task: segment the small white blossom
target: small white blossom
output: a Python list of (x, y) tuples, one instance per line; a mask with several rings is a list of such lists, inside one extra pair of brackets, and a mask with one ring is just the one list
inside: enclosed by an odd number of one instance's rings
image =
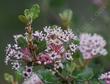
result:
[(43, 84), (42, 80), (39, 78), (37, 74), (33, 73), (32, 73), (31, 77), (25, 80), (22, 84)]
[(20, 66), (19, 62), (17, 61), (11, 63), (12, 65), (12, 69), (19, 70)]
[(62, 60), (59, 60), (55, 62), (54, 67), (55, 70), (61, 68), (63, 69), (64, 67), (61, 61)]
[(104, 80), (106, 84), (110, 84), (110, 72), (105, 72), (107, 73), (101, 74), (101, 77), (100, 75), (99, 80)]
[(67, 60), (73, 60), (72, 53), (68, 52), (67, 51), (64, 55)]
[(49, 55), (53, 61), (54, 60), (61, 58), (61, 56), (57, 54), (57, 53), (53, 51), (53, 53), (52, 51)]
[(40, 40), (44, 40), (45, 38), (45, 34), (43, 34), (42, 30), (41, 32), (35, 31), (35, 33), (33, 35), (34, 37), (40, 39)]
[(32, 73), (32, 67), (30, 67), (26, 66), (25, 71), (23, 71), (24, 80), (25, 79), (29, 79), (27, 78), (31, 77)]
[(15, 46), (11, 46), (9, 43), (8, 46), (6, 48), (6, 56), (5, 61), (7, 64), (9, 60), (10, 61), (14, 59), (15, 60), (22, 59), (23, 55), (22, 51), (21, 53), (21, 48), (16, 44), (13, 45)]
[(75, 52), (77, 49), (77, 45), (72, 43), (72, 44), (69, 45), (70, 50), (73, 52)]

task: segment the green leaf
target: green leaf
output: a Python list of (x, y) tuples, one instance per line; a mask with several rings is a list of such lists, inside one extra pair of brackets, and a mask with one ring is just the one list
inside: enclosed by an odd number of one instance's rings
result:
[(39, 70), (38, 73), (40, 77), (44, 82), (46, 84), (60, 84), (57, 82), (59, 82), (56, 77), (56, 76), (51, 73), (52, 72), (46, 69), (46, 70), (41, 69), (43, 70)]
[(17, 81), (21, 81), (22, 76), (20, 72), (18, 70), (16, 73), (16, 79)]
[(93, 69), (88, 67), (87, 66), (84, 70), (77, 75), (77, 78), (83, 80), (89, 80), (94, 76)]
[(38, 4), (34, 4), (36, 5), (33, 5), (31, 9), (30, 8), (30, 12), (32, 13), (32, 19), (34, 20), (39, 17), (40, 9), (39, 5)]
[(5, 72), (4, 77), (7, 82), (12, 83), (14, 80), (13, 76), (11, 74), (7, 73), (6, 74)]
[(92, 80), (91, 79), (89, 83), (92, 84), (106, 84), (103, 82), (99, 82), (99, 80), (95, 79)]
[(46, 49), (47, 45), (46, 46), (46, 41), (42, 40), (44, 41), (36, 41), (35, 39), (34, 44), (36, 44), (38, 49), (36, 51), (37, 55), (38, 54)]
[(27, 47), (27, 43), (26, 39), (22, 36), (18, 38), (17, 37), (17, 42), (20, 47), (22, 48), (26, 48)]
[(65, 10), (61, 13), (59, 15), (62, 20), (67, 22), (70, 23), (72, 19), (73, 14), (72, 10), (68, 9)]
[(34, 20), (39, 17), (40, 9), (39, 5), (37, 4), (35, 4), (31, 7), (33, 8), (27, 9), (24, 10), (24, 15), (20, 15), (19, 17), (20, 21), (26, 24), (31, 24), (33, 21)]
[[(75, 69), (76, 68), (76, 64), (72, 61), (64, 64), (65, 65), (63, 70), (66, 70), (66, 74), (68, 71), (69, 74), (73, 74), (72, 73)], [(63, 74), (63, 73), (62, 72), (62, 74)]]
[(23, 15), (19, 15), (18, 17), (20, 21), (24, 23), (25, 24), (29, 23), (28, 22), (28, 19)]
[(73, 43), (79, 45), (80, 43), (80, 41), (78, 40), (74, 40)]
[(24, 12), (24, 14), (29, 23), (32, 23), (32, 14), (29, 9), (25, 9)]
[(61, 25), (63, 29), (66, 29), (71, 26), (71, 24), (72, 20), (71, 22), (73, 14), (72, 10), (68, 9), (66, 10), (65, 10), (61, 13), (59, 14), (61, 21)]

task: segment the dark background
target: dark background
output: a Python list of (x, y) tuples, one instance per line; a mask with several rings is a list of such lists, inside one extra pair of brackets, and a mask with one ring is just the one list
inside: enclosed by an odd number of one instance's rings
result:
[[(41, 29), (43, 28), (41, 27), (48, 26), (54, 24), (60, 24), (58, 13), (62, 12), (65, 9), (71, 9), (73, 12), (73, 18), (72, 23), (73, 23), (72, 27), (73, 31), (77, 33), (86, 32), (97, 33), (103, 36), (107, 42), (107, 48), (110, 54), (110, 1), (108, 0), (98, 0), (101, 1), (96, 4), (93, 2), (96, 0), (0, 0), (0, 84), (7, 84), (4, 79), (3, 74), (7, 72), (8, 73), (14, 74), (14, 72), (11, 68), (10, 66), (6, 66), (4, 62), (5, 56), (5, 47), (6, 47), (8, 43), (12, 43), (14, 42), (13, 35), (22, 33), (26, 32), (24, 30), (24, 26), (18, 19), (18, 15), (23, 14), (24, 9), (29, 8), (35, 3), (37, 3), (40, 5), (41, 9), (41, 13), (39, 19), (34, 22), (33, 27), (34, 25), (34, 30)], [(110, 57), (108, 53), (108, 56), (99, 58), (101, 61), (106, 70), (109, 70), (110, 64)]]

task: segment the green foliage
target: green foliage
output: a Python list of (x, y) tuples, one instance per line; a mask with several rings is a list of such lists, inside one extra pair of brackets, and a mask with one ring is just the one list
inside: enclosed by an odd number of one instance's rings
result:
[(19, 15), (19, 17), (20, 21), (24, 23), (25, 24), (31, 24), (33, 21), (34, 20), (39, 17), (40, 9), (39, 5), (37, 4), (35, 4), (31, 7), (33, 8), (27, 9), (24, 10), (24, 15)]
[[(74, 60), (72, 61), (66, 61), (66, 63), (64, 63), (64, 68), (60, 70), (59, 69), (59, 73), (66, 78), (71, 77), (75, 78), (76, 79), (71, 81), (73, 82), (74, 80), (75, 84), (99, 84), (99, 81), (97, 80), (98, 76), (97, 76), (99, 73), (99, 68), (96, 67), (98, 66), (91, 66), (91, 68), (87, 66), (83, 66), (84, 64), (84, 58), (83, 60), (80, 54), (80, 52), (77, 52), (73, 54)], [(23, 15), (19, 15), (19, 19), (22, 20), (20, 21), (27, 25), (32, 23), (35, 19), (39, 17), (40, 9), (39, 5), (37, 4), (33, 5), (30, 9), (26, 9), (25, 8), (24, 13)], [(44, 70), (44, 66), (37, 66), (36, 70), (38, 73), (40, 77), (44, 82), (46, 84), (62, 84), (60, 83), (62, 80), (60, 82), (58, 78), (61, 78), (59, 77), (57, 78), (58, 73), (57, 75), (55, 74), (53, 75), (49, 70), (45, 69)], [(62, 22), (62, 26), (65, 28), (69, 27), (72, 21), (72, 18), (73, 14), (72, 10), (66, 9), (68, 10), (65, 10), (61, 13), (59, 15)], [(46, 43), (46, 41), (34, 40), (33, 43), (37, 46), (36, 53), (38, 54), (45, 50), (47, 46)], [(21, 37), (17, 38), (17, 42), (20, 47), (23, 48), (27, 47), (28, 44), (25, 38), (26, 37), (20, 36)], [(14, 80), (13, 76), (7, 73), (4, 76), (6, 81), (10, 83), (12, 83)], [(63, 0), (50, 0), (50, 3), (53, 4), (58, 5), (56, 4), (61, 4), (65, 1)], [(16, 80), (18, 80), (18, 82), (21, 78), (21, 76), (18, 71), (16, 74)], [(80, 41), (79, 40), (75, 40), (74, 42), (73, 40), (73, 43), (79, 45)], [(48, 66), (46, 67), (52, 68), (54, 67)], [(101, 84), (103, 84), (105, 83), (101, 81)], [(89, 80), (89, 83), (84, 83), (87, 82), (88, 82)], [(52, 26), (53, 28), (55, 27), (53, 26)]]
[(61, 19), (62, 23), (63, 26), (66, 27), (70, 26), (73, 14), (72, 10), (68, 9), (65, 10), (61, 13), (59, 15)]
[(22, 77), (22, 75), (18, 70), (16, 73), (16, 79), (17, 81), (21, 81)]
[(32, 13), (32, 20), (34, 20), (39, 17), (40, 9), (39, 5), (37, 4), (35, 4), (35, 6), (34, 4), (30, 10), (30, 13)]
[(94, 77), (93, 69), (88, 67), (86, 67), (86, 68), (79, 73), (78, 73), (76, 77), (81, 80), (88, 80), (92, 79), (93, 75)]
[(18, 39), (17, 37), (17, 42), (20, 47), (22, 48), (26, 48), (27, 47), (27, 43), (26, 39), (22, 36), (21, 35)]
[(72, 61), (69, 62), (64, 64), (64, 70), (63, 68), (62, 73), (65, 77), (66, 76), (72, 75), (72, 73), (75, 69), (76, 68), (76, 64)]
[(46, 84), (59, 84), (60, 81), (57, 80), (56, 76), (52, 74), (52, 72), (46, 69), (47, 70), (39, 70), (38, 73), (40, 77), (44, 82)]
[(37, 40), (39, 41), (34, 40), (34, 44), (38, 45), (37, 46), (36, 54), (37, 53), (38, 54), (43, 51), (45, 50), (47, 45), (46, 46), (46, 41), (42, 40), (44, 41)]
[(74, 40), (74, 42), (72, 43), (79, 45), (80, 43), (80, 41), (78, 40)]
[(88, 83), (93, 84), (106, 84), (102, 82), (102, 83), (97, 80), (97, 79), (93, 79)]
[(11, 74), (7, 73), (5, 73), (4, 76), (5, 79), (8, 83), (12, 83), (14, 80), (13, 76)]
[(29, 23), (28, 22), (28, 19), (23, 15), (19, 15), (18, 17), (20, 21), (24, 23), (25, 24)]

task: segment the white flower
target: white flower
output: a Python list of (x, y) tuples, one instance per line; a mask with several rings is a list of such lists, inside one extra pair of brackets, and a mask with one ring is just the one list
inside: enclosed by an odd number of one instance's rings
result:
[(64, 57), (68, 60), (73, 60), (72, 55), (70, 52), (66, 52), (64, 55)]
[(57, 38), (64, 42), (68, 42), (72, 40), (76, 40), (77, 36), (76, 37), (74, 33), (73, 33), (71, 29), (66, 30), (62, 30), (61, 27), (56, 26), (52, 27), (48, 26), (50, 27), (45, 26), (47, 27), (44, 27), (44, 31), (46, 34), (46, 38), (48, 41), (51, 37), (51, 39), (54, 38), (52, 37)]
[(34, 37), (40, 39), (40, 40), (44, 40), (45, 38), (45, 34), (43, 34), (42, 30), (41, 32), (35, 31), (35, 33), (33, 35)]
[(101, 77), (100, 75), (99, 80), (104, 80), (106, 84), (110, 84), (110, 71), (108, 72), (107, 72), (103, 74), (101, 74)]
[(10, 63), (12, 64), (12, 69), (19, 70), (20, 66), (20, 63), (17, 61), (15, 62)]
[(30, 67), (26, 66), (25, 71), (23, 71), (24, 80), (25, 79), (29, 79), (27, 78), (31, 77), (32, 73), (32, 67)]
[(23, 52), (22, 54), (21, 49), (17, 44), (14, 44), (13, 46), (9, 44), (8, 45), (6, 48), (6, 54), (5, 63), (8, 64), (10, 63), (12, 65), (12, 69), (17, 70), (19, 70), (20, 66), (21, 68), (21, 63), (20, 62), (23, 56)]
[(60, 40), (56, 38), (57, 39), (51, 39), (49, 40), (49, 44), (54, 43), (52, 44), (58, 45), (62, 45), (63, 44)]
[(55, 70), (61, 68), (63, 69), (64, 67), (61, 61), (62, 60), (60, 60), (56, 61), (56, 63), (54, 64), (54, 68)]
[(42, 80), (39, 78), (37, 74), (33, 73), (32, 73), (31, 77), (25, 80), (22, 84), (43, 84)]
[(75, 52), (77, 49), (77, 45), (76, 45), (72, 43), (72, 44), (69, 45), (70, 50), (73, 52)]
[(23, 53), (19, 51), (18, 51), (14, 57), (19, 60), (20, 59), (22, 59), (23, 55)]
[(101, 49), (99, 53), (104, 56), (108, 54), (106, 53), (108, 53), (106, 49)]
[(61, 56), (57, 54), (57, 53), (53, 51), (53, 53), (52, 51), (49, 55), (53, 61), (54, 60), (61, 58)]

